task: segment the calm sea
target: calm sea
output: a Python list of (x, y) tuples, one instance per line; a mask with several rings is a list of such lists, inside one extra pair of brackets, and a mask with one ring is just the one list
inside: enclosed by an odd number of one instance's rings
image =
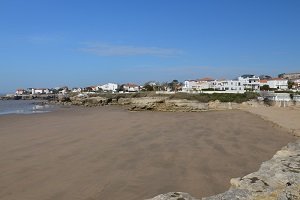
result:
[(46, 105), (40, 104), (42, 103), (38, 101), (24, 100), (0, 100), (0, 115), (7, 114), (25, 114), (40, 113), (52, 111), (54, 108), (54, 106), (50, 105)]

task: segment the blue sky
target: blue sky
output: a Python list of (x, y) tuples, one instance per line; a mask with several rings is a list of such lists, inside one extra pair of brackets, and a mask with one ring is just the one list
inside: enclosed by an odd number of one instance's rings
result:
[(141, 83), (152, 80), (166, 81), (190, 79), (208, 76), (215, 78), (233, 78), (245, 73), (277, 75), (279, 73), (300, 71), (300, 1), (296, 0), (125, 0), (94, 1), (74, 0), (25, 0), (0, 0), (0, 92), (12, 92), (16, 88), (39, 87), (53, 87), (67, 85), (71, 87), (93, 85), (108, 82), (132, 82)]

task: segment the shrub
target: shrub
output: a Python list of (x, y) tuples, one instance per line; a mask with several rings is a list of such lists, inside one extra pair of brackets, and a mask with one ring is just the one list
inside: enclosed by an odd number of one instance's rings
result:
[(179, 99), (196, 100), (200, 102), (206, 103), (210, 101), (213, 101), (218, 100), (221, 102), (233, 102), (240, 103), (251, 100), (252, 99), (256, 99), (259, 95), (259, 94), (252, 92), (247, 92), (243, 94), (237, 94), (219, 93), (207, 94), (203, 93), (197, 94), (181, 93), (177, 93), (170, 96), (169, 98), (172, 99)]

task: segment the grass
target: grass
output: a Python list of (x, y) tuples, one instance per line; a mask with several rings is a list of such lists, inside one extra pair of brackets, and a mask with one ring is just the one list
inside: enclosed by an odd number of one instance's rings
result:
[(128, 98), (152, 97), (166, 97), (170, 99), (178, 99), (197, 100), (195, 101), (206, 103), (212, 101), (218, 100), (221, 102), (233, 102), (240, 103), (248, 101), (252, 99), (256, 99), (259, 95), (259, 94), (252, 92), (247, 92), (243, 94), (228, 94), (224, 93), (202, 94), (192, 94), (186, 93), (164, 94), (157, 94), (154, 92), (140, 92), (138, 93), (119, 93), (115, 94), (109, 93), (94, 94), (89, 96), (99, 96), (111, 99)]
[(256, 99), (259, 95), (259, 94), (251, 92), (247, 92), (243, 94), (229, 94), (223, 93), (203, 94), (195, 94), (181, 93), (177, 93), (170, 96), (171, 99), (181, 99), (194, 100), (205, 103), (212, 101), (218, 100), (221, 102), (233, 102), (240, 103), (248, 101), (252, 99)]

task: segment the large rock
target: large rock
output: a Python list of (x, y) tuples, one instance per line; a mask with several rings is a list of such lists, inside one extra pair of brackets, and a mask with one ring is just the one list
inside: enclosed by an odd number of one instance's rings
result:
[(191, 196), (187, 193), (177, 192), (169, 192), (171, 193), (163, 194), (159, 195), (151, 199), (148, 200), (200, 200), (198, 199), (197, 199)]
[[(130, 105), (129, 110), (137, 110), (135, 111), (144, 110), (159, 110), (156, 108), (161, 107), (158, 105), (162, 105), (165, 103), (166, 99), (165, 97), (143, 97), (139, 98), (131, 98), (126, 100), (122, 100), (122, 105)], [(120, 102), (120, 99), (119, 100)]]
[(112, 100), (107, 98), (101, 97), (96, 97), (80, 96), (69, 97), (72, 106), (73, 105), (82, 105), (90, 107), (95, 106), (101, 106), (106, 105)]
[[(231, 188), (227, 191), (221, 194), (216, 195), (210, 197), (202, 198), (202, 200), (300, 200), (300, 140), (289, 144), (281, 150), (276, 153), (271, 160), (267, 161), (263, 163), (258, 171), (245, 176), (241, 178), (236, 178), (231, 180)], [(151, 200), (171, 200), (176, 199), (169, 195), (175, 193), (169, 193), (164, 195), (159, 195)], [(186, 196), (181, 198), (186, 199), (195, 199), (187, 194), (183, 193)]]
[(195, 100), (179, 99), (170, 99), (166, 97), (142, 97), (140, 98), (120, 98), (118, 102), (120, 105), (124, 105), (129, 106), (129, 110), (133, 110), (137, 111), (146, 110), (165, 111), (174, 112), (178, 111), (181, 112), (192, 112), (212, 110), (224, 110), (235, 109), (239, 108), (239, 104), (235, 103), (227, 102), (226, 103), (218, 101), (215, 101), (207, 103), (203, 103)]

